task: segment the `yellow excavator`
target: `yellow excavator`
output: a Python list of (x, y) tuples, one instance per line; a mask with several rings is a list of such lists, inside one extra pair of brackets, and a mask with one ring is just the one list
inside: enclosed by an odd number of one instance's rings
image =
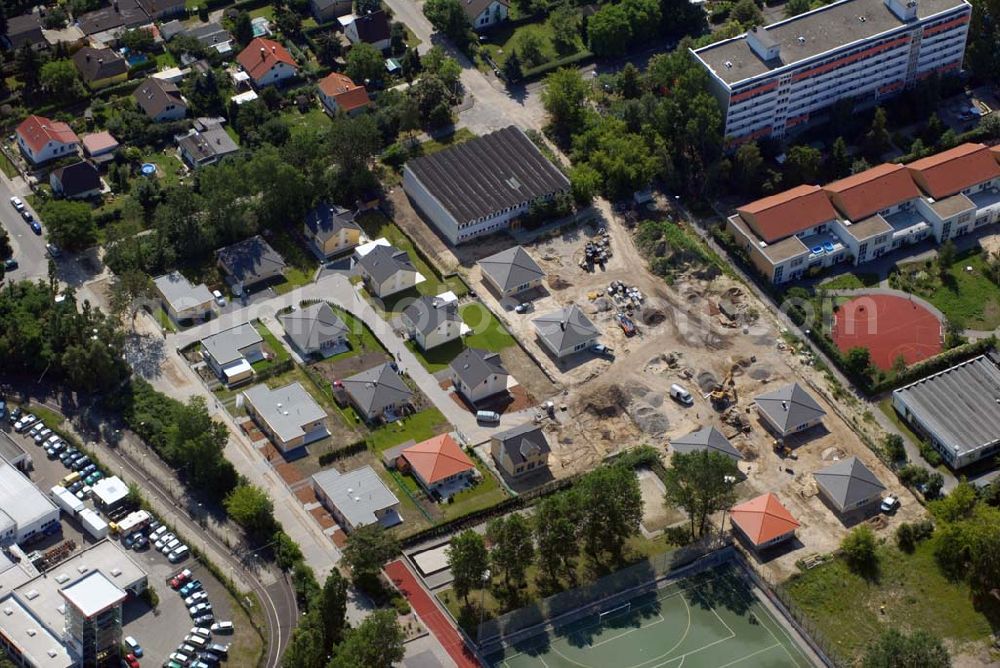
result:
[(709, 397), (714, 408), (719, 411), (726, 409), (729, 405), (737, 403), (737, 395), (735, 387), (734, 373), (738, 365), (733, 365), (722, 382), (710, 393)]

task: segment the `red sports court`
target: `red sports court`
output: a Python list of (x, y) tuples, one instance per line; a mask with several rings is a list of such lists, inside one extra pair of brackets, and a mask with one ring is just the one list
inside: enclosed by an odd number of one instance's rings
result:
[(902, 355), (908, 366), (938, 354), (942, 348), (942, 323), (936, 315), (923, 305), (905, 297), (890, 295), (870, 294), (857, 297), (841, 305), (834, 315), (833, 340), (840, 350), (845, 353), (853, 347), (863, 347), (869, 350), (873, 364), (883, 370), (889, 370), (898, 356)]

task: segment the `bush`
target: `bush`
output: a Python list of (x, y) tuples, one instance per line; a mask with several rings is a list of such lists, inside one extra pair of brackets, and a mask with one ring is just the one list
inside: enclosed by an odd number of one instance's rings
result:
[(155, 589), (151, 584), (141, 593), (141, 599), (152, 608), (156, 608), (159, 603), (159, 598)]
[(915, 550), (917, 544), (931, 536), (934, 530), (934, 524), (929, 520), (925, 520), (913, 524), (903, 523), (897, 528), (896, 535), (897, 546), (904, 552), (911, 553)]
[(921, 457), (926, 460), (929, 465), (936, 467), (942, 463), (942, 458), (938, 451), (928, 442), (924, 441), (919, 446)]
[(887, 455), (892, 462), (906, 462), (907, 458), (906, 452), (904, 446), (903, 438), (898, 434), (886, 434), (883, 440), (883, 446)]
[(916, 464), (907, 464), (900, 469), (897, 474), (900, 482), (909, 487), (913, 487), (921, 485), (927, 482), (931, 472), (921, 466)]
[(878, 565), (877, 545), (874, 533), (868, 525), (861, 525), (854, 528), (842, 541), (841, 548), (845, 562), (852, 571), (864, 577), (869, 578), (877, 571)]
[(319, 455), (318, 462), (321, 466), (325, 466), (335, 461), (361, 452), (367, 449), (367, 444), (365, 440), (362, 440), (343, 447)]

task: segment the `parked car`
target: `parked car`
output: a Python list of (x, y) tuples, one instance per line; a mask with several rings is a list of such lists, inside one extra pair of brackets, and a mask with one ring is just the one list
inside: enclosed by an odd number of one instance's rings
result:
[(194, 623), (198, 626), (209, 627), (214, 621), (214, 614), (210, 612), (198, 616), (193, 619)]
[(42, 430), (46, 427), (43, 422), (39, 421), (34, 424), (26, 433), (27, 436), (32, 438)]
[(85, 478), (91, 474), (97, 469), (96, 464), (91, 463), (79, 471), (80, 475)]
[(900, 506), (900, 502), (899, 498), (893, 495), (889, 495), (884, 498), (880, 506), (881, 511), (885, 513), (892, 513)]
[(215, 665), (219, 663), (219, 657), (211, 652), (204, 651), (196, 653), (196, 656), (199, 660), (209, 665)]
[(161, 552), (164, 546), (172, 541), (176, 540), (175, 534), (171, 533), (166, 533), (154, 542), (154, 548)]
[(37, 235), (42, 235), (42, 228), (39, 222), (34, 220), (30, 222), (30, 226), (33, 232)]
[(206, 639), (210, 639), (212, 631), (206, 628), (202, 627), (195, 626), (190, 630), (189, 635), (194, 635), (199, 636)]
[(88, 485), (92, 485), (103, 478), (103, 473), (100, 471), (95, 471), (86, 477), (85, 483)]
[(197, 617), (201, 615), (212, 611), (213, 609), (211, 603), (205, 602), (200, 602), (188, 608), (189, 614), (193, 617)]
[[(160, 525), (151, 530), (149, 534), (149, 538), (154, 541), (167, 532), (167, 527)], [(189, 577), (191, 572), (187, 572)]]
[(192, 580), (180, 588), (179, 593), (183, 596), (188, 596), (201, 589), (203, 584), (198, 580)]
[(228, 654), (230, 644), (221, 645), (223, 644), (213, 644), (208, 647), (208, 651), (212, 652), (216, 654), (221, 658), (225, 658)]
[(157, 530), (162, 526), (160, 522), (156, 520), (152, 520), (145, 528), (145, 529), (150, 535)]
[(130, 668), (141, 668), (141, 664), (134, 655), (130, 653), (126, 655), (122, 662), (122, 663)]
[(77, 482), (72, 483), (68, 489), (69, 492), (75, 495), (76, 493), (84, 487), (85, 483), (86, 482), (78, 480)]
[(72, 469), (77, 472), (81, 471), (85, 468), (92, 463), (92, 462), (88, 456), (84, 455), (73, 462)]
[(55, 459), (67, 446), (66, 442), (61, 440), (56, 442), (52, 445), (46, 448), (46, 453), (49, 459)]
[(188, 546), (183, 544), (170, 552), (167, 556), (169, 563), (178, 563), (188, 558), (190, 552)]
[(14, 426), (14, 431), (17, 433), (24, 433), (38, 421), (38, 418), (32, 414), (27, 414), (18, 419)]
[(672, 398), (679, 403), (686, 406), (692, 406), (694, 402), (690, 393), (683, 387), (677, 384), (672, 384), (669, 389), (669, 393)]
[(77, 448), (70, 447), (61, 454), (59, 458), (61, 462), (65, 464), (72, 456), (78, 453)]
[(8, 258), (4, 260), (4, 267), (5, 271), (13, 271), (19, 267), (17, 260), (13, 258)]
[(531, 304), (526, 302), (524, 303), (520, 303), (516, 305), (514, 309), (516, 313), (521, 314), (526, 313), (531, 310)]
[(226, 299), (219, 290), (214, 290), (212, 293), (214, 299), (216, 303), (219, 307), (224, 307), (228, 304)]
[(62, 438), (57, 434), (53, 433), (46, 439), (44, 443), (40, 444), (42, 448), (47, 448), (59, 441)]
[(197, 648), (190, 644), (186, 643), (182, 643), (178, 648), (178, 653), (188, 654), (186, 655), (193, 656), (197, 652)]
[(177, 662), (183, 666), (188, 664), (190, 657), (181, 653), (175, 652), (168, 656), (168, 660)]
[(53, 435), (52, 430), (48, 428), (43, 426), (33, 437), (36, 444), (40, 444), (45, 442), (49, 437)]
[(184, 569), (179, 573), (172, 578), (170, 582), (170, 586), (174, 589), (178, 589), (186, 582), (191, 578), (192, 572), (188, 569)]
[(75, 494), (79, 500), (83, 501), (88, 498), (92, 490), (91, 486), (84, 482), (83, 487)]
[(159, 551), (166, 556), (167, 555), (179, 547), (180, 547), (181, 543), (179, 539), (175, 538), (175, 539), (163, 545), (163, 546)]
[(23, 410), (19, 405), (10, 411), (8, 418), (9, 423), (12, 425), (16, 424), (23, 414)]
[(54, 259), (58, 259), (61, 255), (61, 249), (53, 243), (46, 243), (46, 249), (47, 253)]
[(141, 646), (134, 637), (130, 636), (126, 636), (123, 640), (124, 645), (128, 648), (129, 651), (137, 657), (141, 658), (143, 655), (143, 650)]
[(208, 598), (208, 594), (203, 590), (197, 591), (184, 599), (185, 605), (189, 607)]
[(10, 198), (10, 202), (14, 208), (18, 211), (22, 211), (25, 207), (23, 202), (18, 196), (14, 196)]
[(234, 625), (232, 621), (220, 621), (213, 624), (210, 629), (212, 633), (221, 634), (230, 634), (234, 632)]

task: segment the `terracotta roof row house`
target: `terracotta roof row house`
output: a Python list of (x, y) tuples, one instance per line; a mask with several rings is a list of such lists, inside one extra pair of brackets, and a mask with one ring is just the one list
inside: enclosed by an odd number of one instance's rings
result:
[(442, 434), (402, 450), (400, 457), (408, 469), (429, 494), (445, 499), (466, 488), (474, 481), (477, 471), (473, 462), (450, 434)]
[(767, 493), (748, 501), (734, 506), (730, 511), (730, 517), (733, 525), (750, 543), (755, 549), (759, 550), (774, 546), (792, 538), (800, 524), (773, 493)]
[(520, 128), (510, 126), (450, 147), (430, 155), (408, 161), (404, 168), (403, 188), (419, 210), (450, 243), (457, 244), (467, 242), (477, 237), (507, 230), (513, 220), (524, 214), (534, 202), (544, 201), (569, 190), (569, 179), (547, 159)]
[(347, 76), (338, 72), (333, 72), (318, 82), (319, 97), (326, 110), (331, 114), (343, 113), (353, 115), (365, 110), (371, 103), (365, 86), (359, 85)]
[(53, 159), (65, 157), (76, 153), (81, 140), (66, 122), (56, 121), (40, 116), (31, 115), (19, 124), (16, 130), (18, 144), (24, 156), (32, 163), (37, 165)]
[(241, 67), (250, 77), (258, 88), (275, 84), (298, 75), (298, 65), (288, 50), (283, 45), (276, 41), (259, 37), (252, 40), (246, 48), (238, 54), (237, 60)]
[(1000, 153), (981, 144), (970, 143), (906, 164), (883, 164), (823, 186), (805, 185), (740, 206), (726, 224), (757, 269), (775, 284), (800, 278), (808, 271), (851, 260), (855, 266), (931, 237), (939, 244), (1000, 220)]
[(187, 101), (182, 95), (177, 85), (171, 82), (151, 77), (142, 82), (138, 88), (133, 92), (133, 97), (146, 116), (155, 122), (163, 122), (179, 120), (187, 116), (188, 106)]

